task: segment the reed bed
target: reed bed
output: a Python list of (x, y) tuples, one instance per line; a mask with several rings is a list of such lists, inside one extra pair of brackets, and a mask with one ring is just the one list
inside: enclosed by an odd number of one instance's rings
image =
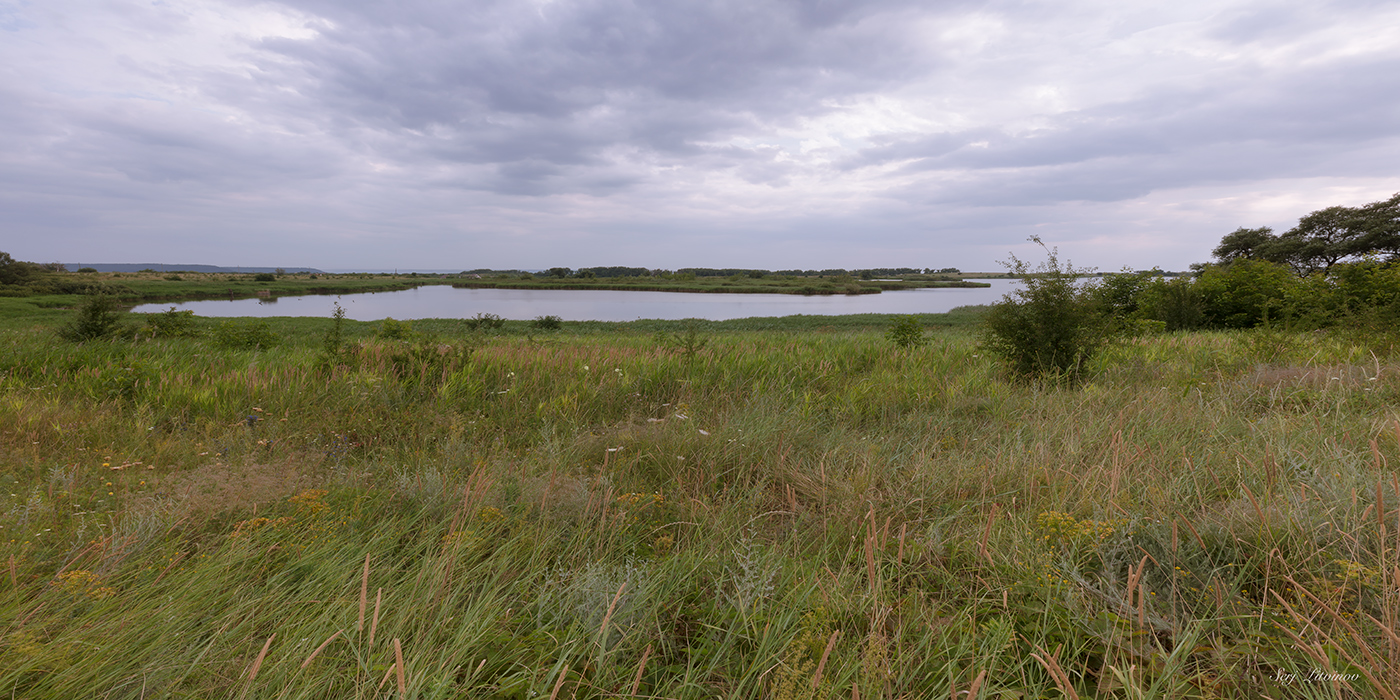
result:
[(924, 347), (897, 350), (877, 330), (779, 331), (707, 330), (698, 350), (641, 330), (531, 336), (444, 332), (407, 342), (360, 338), (328, 365), (311, 335), (260, 352), (220, 349), (201, 339), (64, 344), (42, 328), (4, 331), (0, 376), (0, 544), (0, 690), (16, 697), (977, 698), (1393, 698), (1400, 683), (1400, 408), (1400, 364), (1338, 336), (1300, 335), (1266, 345), (1248, 333), (1164, 334), (1119, 343), (1102, 354), (1077, 386), (1012, 382), (963, 329), (938, 330)]

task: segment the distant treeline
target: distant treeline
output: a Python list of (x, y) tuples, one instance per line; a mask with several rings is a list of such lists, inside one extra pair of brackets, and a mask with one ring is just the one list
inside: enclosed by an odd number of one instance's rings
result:
[(1106, 275), (1093, 292), (1100, 307), (1117, 318), (1161, 322), (1166, 330), (1188, 330), (1198, 328), (1245, 328), (1276, 325), (1296, 329), (1357, 328), (1382, 331), (1400, 344), (1400, 193), (1387, 199), (1356, 207), (1333, 206), (1306, 214), (1294, 228), (1276, 236), (1270, 228), (1241, 228), (1224, 236), (1213, 252), (1214, 262), (1192, 265), (1194, 275), (1167, 280), (1152, 272)]
[(816, 270), (795, 269), (772, 271), (764, 269), (736, 268), (682, 268), (675, 270), (620, 266), (604, 266), (579, 268), (555, 267), (537, 273), (519, 270), (494, 270), (482, 268), (463, 271), (461, 275), (522, 275), (531, 274), (543, 277), (566, 278), (595, 278), (660, 277), (687, 276), (696, 278), (713, 277), (737, 277), (760, 278), (768, 276), (799, 277), (848, 277), (868, 279), (926, 274), (961, 274), (959, 268), (875, 268), (850, 270), (835, 268)]

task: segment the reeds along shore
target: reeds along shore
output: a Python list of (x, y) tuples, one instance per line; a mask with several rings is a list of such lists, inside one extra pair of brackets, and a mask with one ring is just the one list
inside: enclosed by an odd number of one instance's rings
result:
[(1300, 335), (1264, 350), (1248, 333), (1163, 334), (1120, 343), (1101, 354), (1076, 387), (1012, 382), (963, 329), (939, 330), (923, 348), (895, 349), (878, 330), (714, 331), (687, 347), (641, 332), (371, 339), (372, 325), (351, 324), (346, 350), (329, 363), (311, 331), (262, 352), (221, 349), (205, 339), (63, 343), (48, 328), (5, 330), (0, 360), (1, 554), (0, 692), (18, 697), (979, 698), (1395, 698), (1400, 687), (1400, 448), (1400, 363), (1332, 335)]

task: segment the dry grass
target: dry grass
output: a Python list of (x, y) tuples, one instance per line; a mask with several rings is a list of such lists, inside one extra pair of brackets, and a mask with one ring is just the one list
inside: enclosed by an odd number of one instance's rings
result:
[[(1009, 382), (962, 334), (941, 334), (920, 350), (894, 352), (877, 333), (717, 334), (691, 359), (642, 336), (445, 340), (459, 364), (403, 373), (405, 347), (372, 342), (327, 374), (296, 344), (260, 355), (217, 352), (190, 340), (146, 345), (69, 361), (54, 349), (25, 347), (0, 386), (0, 436), (11, 498), (0, 517), (7, 539), (0, 687), (38, 698), (90, 692), (216, 696), (379, 697), (385, 687), (402, 695), (738, 697), (950, 697), (951, 693), (1229, 698), (1308, 696), (1278, 678), (1315, 669), (1343, 675), (1334, 693), (1381, 698), (1396, 683), (1400, 512), (1400, 390), (1393, 361), (1375, 360), (1324, 336), (1298, 337), (1294, 354), (1264, 366), (1237, 334), (1167, 335), (1109, 348), (1078, 387)], [(154, 379), (131, 396), (93, 401), (117, 355)], [(87, 571), (110, 596), (50, 585), (64, 571)], [(85, 644), (121, 650), (79, 665)]]

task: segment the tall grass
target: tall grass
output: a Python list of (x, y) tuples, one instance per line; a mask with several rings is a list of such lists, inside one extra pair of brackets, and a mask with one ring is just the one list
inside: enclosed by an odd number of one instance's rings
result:
[(273, 349), (233, 351), (198, 338), (65, 345), (43, 330), (7, 330), (0, 364), (1, 556), (0, 690), (24, 697), (756, 697), (1391, 697), (1399, 683), (1400, 499), (1396, 365), (1334, 336), (1291, 336), (1284, 346), (1238, 333), (1167, 334), (1120, 344), (1096, 356), (1078, 388), (1010, 381), (964, 330), (938, 330), (923, 347), (897, 348), (878, 329), (812, 332), (704, 329), (704, 346), (686, 353), (648, 329), (525, 336), (438, 331), (431, 341), (386, 341), (355, 335), (335, 363), (322, 362), (316, 324)]

